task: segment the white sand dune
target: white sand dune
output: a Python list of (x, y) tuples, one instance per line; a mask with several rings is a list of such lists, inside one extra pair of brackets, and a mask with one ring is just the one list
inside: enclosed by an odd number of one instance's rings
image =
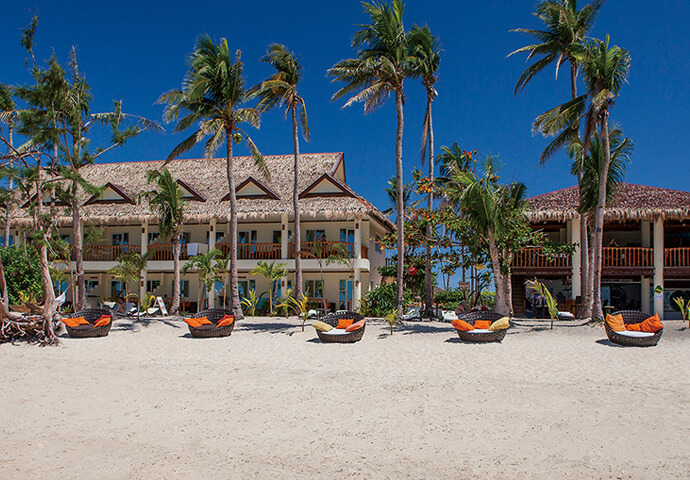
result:
[(108, 337), (99, 339), (71, 339), (63, 336), (59, 348), (0, 345), (2, 429), (0, 437), (0, 478), (139, 479), (524, 479), (657, 479), (690, 478), (690, 331), (679, 322), (667, 322), (663, 340), (654, 348), (621, 348), (608, 343), (603, 328), (560, 321), (551, 332), (546, 322), (519, 321), (501, 344), (465, 345), (447, 323), (408, 324), (389, 337), (384, 323), (370, 321), (362, 342), (348, 345), (319, 343), (311, 327), (302, 333), (295, 320), (259, 318), (242, 321), (228, 339), (192, 339), (180, 320), (117, 321)]

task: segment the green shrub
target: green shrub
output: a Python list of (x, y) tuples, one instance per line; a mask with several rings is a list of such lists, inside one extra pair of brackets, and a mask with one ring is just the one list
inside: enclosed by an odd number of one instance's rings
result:
[(25, 252), (24, 247), (15, 245), (7, 248), (0, 248), (1, 255), (8, 289), (10, 304), (20, 304), (20, 292), (24, 292), (38, 299), (42, 299), (44, 295), (42, 280), (40, 272), (40, 265), (37, 251), (31, 247), (27, 247)]
[[(388, 284), (381, 284), (363, 296), (361, 303), (360, 311), (362, 315), (372, 317), (385, 317), (391, 310), (395, 310), (396, 306), (397, 284), (392, 283)], [(405, 290), (403, 294), (403, 302), (405, 306), (415, 300), (412, 292)]]

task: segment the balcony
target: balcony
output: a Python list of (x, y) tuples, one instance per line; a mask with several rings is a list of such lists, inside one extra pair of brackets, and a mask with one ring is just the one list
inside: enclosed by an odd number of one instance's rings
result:
[[(173, 261), (173, 244), (154, 244), (148, 246), (148, 261)], [(180, 247), (180, 260), (187, 260), (189, 257), (187, 253), (187, 245), (183, 244)]]
[[(343, 245), (349, 253), (350, 257), (354, 257), (354, 243), (350, 243), (334, 241), (323, 241), (319, 242), (301, 242), (302, 259), (317, 258), (325, 259), (340, 253), (336, 245)], [(288, 246), (288, 252), (289, 258), (295, 258), (295, 243), (290, 243)], [(368, 258), (364, 255), (366, 247), (363, 246), (362, 251), (362, 258)]]
[(665, 249), (664, 254), (664, 266), (673, 268), (674, 267), (690, 267), (690, 247), (683, 247), (681, 248), (671, 248)]
[(646, 267), (653, 267), (653, 248), (641, 247), (604, 247), (602, 261), (603, 267), (619, 267), (623, 268)]
[(564, 254), (560, 254), (550, 258), (545, 254), (543, 247), (527, 247), (515, 253), (511, 266), (514, 269), (533, 269), (538, 270), (549, 269), (558, 270), (571, 269), (572, 265), (572, 260), (570, 256)]
[[(248, 259), (267, 260), (271, 259), (276, 260), (281, 258), (281, 245), (278, 243), (253, 243), (249, 244), (243, 243), (238, 243), (237, 246), (238, 250), (237, 255), (240, 260)], [(226, 258), (230, 252), (230, 243), (223, 243), (215, 245), (223, 254)]]
[[(120, 245), (114, 246), (92, 245), (87, 245), (83, 247), (83, 261), (118, 261), (125, 253), (141, 253), (141, 247), (136, 245)], [(72, 260), (75, 259), (74, 253), (72, 253)]]

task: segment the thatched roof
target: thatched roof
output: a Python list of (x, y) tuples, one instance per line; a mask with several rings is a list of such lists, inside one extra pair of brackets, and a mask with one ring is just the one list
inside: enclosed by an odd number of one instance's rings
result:
[[(157, 223), (145, 200), (135, 202), (119, 201), (115, 197), (121, 194), (125, 199), (136, 198), (139, 193), (152, 188), (146, 182), (146, 171), (163, 167), (163, 161), (135, 161), (115, 163), (102, 163), (86, 166), (81, 171), (85, 179), (96, 186), (110, 185), (111, 190), (106, 200), (93, 201), (89, 195), (83, 195), (83, 221), (99, 224), (137, 224), (145, 221)], [(252, 157), (235, 157), (233, 167), (238, 192), (244, 185), (265, 190), (271, 195), (248, 195), (237, 199), (238, 219), (244, 220), (274, 217), (286, 212), (291, 217), (293, 213), (292, 199), (293, 187), (293, 155), (264, 156), (270, 176), (266, 179), (255, 166)], [(300, 193), (325, 174), (349, 193), (341, 196), (327, 195), (305, 198), (300, 201), (303, 215), (336, 219), (359, 219), (365, 216), (373, 217), (389, 228), (394, 228), (393, 224), (372, 204), (345, 185), (343, 153), (301, 154), (301, 168)], [(205, 223), (213, 219), (222, 223), (229, 219), (230, 203), (224, 199), (228, 193), (225, 158), (217, 159), (180, 159), (169, 162), (167, 167), (189, 197), (186, 209), (187, 223)], [(59, 209), (58, 225), (71, 224), (71, 217), (65, 209)], [(13, 224), (28, 225), (30, 220), (20, 210)]]
[[(669, 220), (681, 220), (690, 219), (690, 192), (633, 184), (624, 184), (615, 199), (606, 209), (605, 220), (611, 222), (620, 222), (646, 220), (652, 220), (658, 218)], [(577, 208), (579, 204), (579, 194), (577, 186), (563, 189), (535, 196), (528, 199), (533, 208), (527, 215), (530, 221), (537, 223), (549, 221), (564, 222), (574, 218), (577, 214)]]

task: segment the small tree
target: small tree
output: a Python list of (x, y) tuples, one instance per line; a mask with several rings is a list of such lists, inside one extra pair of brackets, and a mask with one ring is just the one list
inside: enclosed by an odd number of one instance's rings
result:
[(688, 326), (690, 329), (690, 300), (686, 303), (685, 297), (678, 297), (673, 299), (677, 306), (678, 306), (682, 316), (682, 319), (688, 321)]
[(527, 281), (526, 284), (527, 288), (532, 290), (543, 296), (545, 300), (551, 321), (550, 328), (553, 329), (553, 324), (554, 320), (558, 317), (558, 307), (556, 301), (546, 286), (535, 278), (534, 281)]
[(204, 288), (199, 288), (198, 300), (198, 304), (201, 310), (201, 303), (208, 292), (209, 297), (214, 294), (214, 286), (219, 277), (219, 273), (217, 265), (214, 261), (222, 252), (217, 249), (213, 249), (205, 254), (195, 256), (189, 259), (188, 263), (182, 268), (181, 272), (184, 276), (190, 271), (197, 273), (200, 285)]
[(256, 311), (261, 299), (266, 293), (265, 291), (257, 297), (254, 289), (250, 289), (248, 293), (248, 297), (243, 298), (241, 301), (241, 305), (245, 306), (249, 311), (252, 317), (256, 316)]
[(285, 276), (286, 276), (287, 272), (285, 268), (286, 264), (280, 264), (276, 265), (275, 261), (270, 263), (261, 260), (254, 269), (249, 272), (252, 275), (260, 275), (266, 278), (269, 282), (269, 307), (270, 315), (273, 316), (273, 300), (275, 293), (275, 283)]
[(291, 308), (301, 320), (302, 333), (305, 329), (305, 324), (309, 314), (309, 297), (310, 293), (308, 289), (305, 289), (301, 298), (296, 298), (290, 294), (287, 295), (282, 303), (277, 307), (282, 308)]
[(137, 282), (140, 278), (141, 270), (138, 270), (138, 266), (133, 258), (131, 254), (124, 254), (119, 260), (119, 264), (107, 270), (107, 273), (111, 274), (117, 280), (122, 284), (125, 299), (128, 295), (128, 283), (136, 280)]

